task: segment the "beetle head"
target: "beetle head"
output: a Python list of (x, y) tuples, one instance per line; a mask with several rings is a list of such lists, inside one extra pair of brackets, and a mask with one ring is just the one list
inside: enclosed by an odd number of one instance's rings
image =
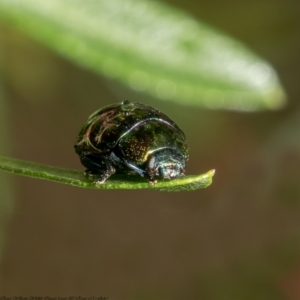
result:
[(186, 158), (182, 157), (184, 156), (176, 150), (172, 148), (163, 148), (157, 150), (152, 154), (147, 166), (149, 173), (160, 177), (164, 179), (173, 179), (184, 175), (185, 172)]

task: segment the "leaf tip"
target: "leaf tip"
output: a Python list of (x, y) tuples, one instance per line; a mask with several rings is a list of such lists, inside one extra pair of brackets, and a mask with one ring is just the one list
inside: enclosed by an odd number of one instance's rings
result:
[(216, 170), (214, 169), (213, 169), (209, 171), (208, 170), (207, 174), (209, 177), (213, 177), (215, 174)]
[(266, 103), (268, 108), (273, 110), (282, 109), (287, 103), (287, 96), (284, 90), (284, 89), (279, 87), (270, 93), (266, 100)]

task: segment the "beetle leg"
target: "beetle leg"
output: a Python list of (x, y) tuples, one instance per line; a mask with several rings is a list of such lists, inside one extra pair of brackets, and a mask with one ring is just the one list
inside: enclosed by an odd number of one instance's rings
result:
[(145, 175), (146, 175), (144, 170), (141, 169), (136, 166), (131, 164), (126, 161), (123, 161), (123, 164), (129, 168), (131, 170), (132, 170), (140, 175), (140, 176), (145, 177)]
[(97, 173), (97, 179), (94, 180), (94, 183), (97, 184), (103, 184), (111, 175), (115, 173), (116, 170), (115, 169), (110, 163), (107, 163), (107, 167), (109, 167), (105, 170), (100, 171), (102, 172)]
[(152, 185), (156, 183), (156, 181), (152, 175), (151, 175), (146, 171), (138, 167), (137, 166), (130, 163), (124, 159), (120, 160), (112, 151), (111, 156), (111, 158), (114, 163), (116, 164), (120, 164), (120, 163), (127, 167), (128, 169), (133, 171), (134, 172), (138, 174), (142, 177), (144, 177), (148, 180), (151, 185), (152, 183)]
[(157, 179), (156, 181), (155, 178), (151, 175), (149, 173), (145, 173), (145, 176), (147, 180), (148, 180), (151, 185), (153, 185), (157, 183)]
[(111, 175), (115, 173), (115, 169), (106, 157), (101, 157), (91, 154), (83, 154), (85, 153), (81, 154), (80, 159), (83, 165), (87, 168), (85, 172), (85, 176), (92, 177), (97, 176), (97, 177), (94, 181), (95, 184), (102, 183), (104, 183)]
[(153, 185), (157, 182), (154, 177), (155, 176), (152, 176), (149, 172), (145, 172), (147, 171), (141, 169), (136, 166), (131, 164), (126, 161), (122, 162), (130, 169), (137, 173), (142, 177), (144, 177), (148, 180), (151, 185)]

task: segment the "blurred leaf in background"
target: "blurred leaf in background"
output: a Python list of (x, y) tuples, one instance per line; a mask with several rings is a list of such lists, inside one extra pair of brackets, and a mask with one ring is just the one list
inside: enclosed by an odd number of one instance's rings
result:
[(272, 67), (241, 44), (222, 33), (196, 20), (184, 13), (158, 2), (135, 0), (56, 0), (46, 1), (24, 0), (0, 0), (0, 16), (50, 47), (73, 61), (110, 77), (134, 89), (165, 100), (174, 100), (186, 105), (199, 105), (210, 108), (221, 108), (248, 111), (280, 108), (285, 102), (285, 94)]

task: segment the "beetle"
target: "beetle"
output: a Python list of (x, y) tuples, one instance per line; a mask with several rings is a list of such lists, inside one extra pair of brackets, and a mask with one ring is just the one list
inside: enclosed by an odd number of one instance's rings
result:
[(81, 163), (86, 169), (85, 173), (87, 176), (92, 175), (96, 175), (95, 184), (104, 183), (113, 173), (136, 173), (148, 180), (151, 185), (156, 183), (156, 177), (164, 179), (173, 179), (184, 175), (186, 166), (188, 159), (188, 151), (185, 134), (170, 118), (158, 110), (148, 105), (141, 103), (135, 103), (125, 100), (125, 101), (107, 106), (96, 111), (87, 119), (77, 137), (75, 145), (75, 152), (79, 155)]

